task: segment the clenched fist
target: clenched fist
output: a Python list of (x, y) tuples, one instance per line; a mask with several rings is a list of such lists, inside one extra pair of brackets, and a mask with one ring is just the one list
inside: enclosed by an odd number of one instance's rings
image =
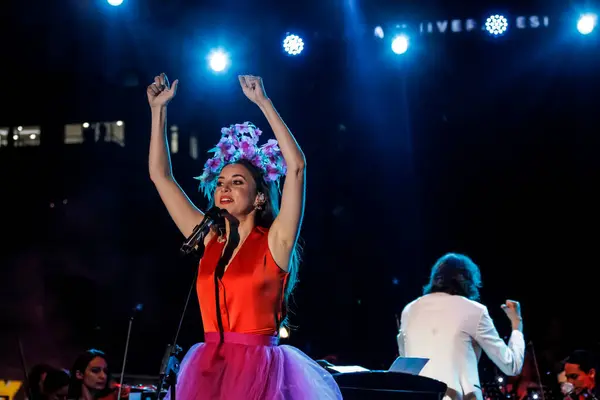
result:
[(254, 103), (259, 105), (268, 99), (266, 95), (262, 80), (262, 78), (250, 75), (239, 75), (239, 79), (244, 95)]
[(511, 300), (507, 300), (501, 307), (504, 311), (511, 322), (513, 330), (522, 330), (522, 323), (521, 310), (519, 302)]
[(147, 87), (147, 95), (149, 104), (151, 108), (153, 108), (165, 106), (175, 97), (177, 89), (178, 84), (178, 80), (176, 80), (170, 85), (166, 74), (162, 73), (161, 75), (154, 78), (154, 82)]

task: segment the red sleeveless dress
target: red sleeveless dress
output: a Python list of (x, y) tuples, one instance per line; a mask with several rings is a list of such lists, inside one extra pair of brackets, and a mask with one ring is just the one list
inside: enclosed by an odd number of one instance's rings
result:
[(202, 316), (205, 333), (219, 332), (217, 305), (219, 308), (224, 332), (247, 333), (265, 335), (277, 335), (283, 314), (283, 297), (288, 274), (277, 266), (268, 247), (268, 230), (257, 226), (249, 235), (237, 253), (232, 259), (222, 278), (217, 281), (219, 299), (218, 306), (216, 299), (215, 270), (225, 247), (225, 243), (219, 243), (216, 238), (207, 244), (203, 258), (200, 264), (196, 288)]
[(200, 263), (196, 287), (205, 331), (205, 342), (192, 346), (181, 363), (176, 391), (177, 400), (325, 400), (342, 398), (339, 388), (331, 375), (301, 351), (291, 346), (278, 344), (278, 329), (284, 315), (283, 297), (288, 274), (276, 265), (268, 246), (268, 229), (256, 227), (248, 236), (220, 279), (215, 279), (215, 272), (225, 246), (215, 238), (207, 244), (203, 258)]

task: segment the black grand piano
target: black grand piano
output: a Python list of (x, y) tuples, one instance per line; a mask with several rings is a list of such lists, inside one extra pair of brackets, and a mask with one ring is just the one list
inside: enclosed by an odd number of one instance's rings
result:
[(401, 372), (381, 371), (364, 371), (362, 372), (332, 373), (341, 390), (343, 396), (345, 400), (366, 399), (372, 400), (385, 399), (416, 400), (442, 400), (447, 388), (446, 384), (433, 379)]

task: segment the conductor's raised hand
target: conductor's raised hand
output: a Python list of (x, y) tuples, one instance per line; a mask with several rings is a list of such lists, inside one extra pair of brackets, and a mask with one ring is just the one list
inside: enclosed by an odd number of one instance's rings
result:
[(507, 300), (501, 307), (511, 322), (513, 329), (522, 330), (522, 325), (521, 308), (519, 302), (511, 300)]
[(178, 84), (178, 80), (175, 80), (171, 85), (165, 73), (161, 73), (160, 75), (155, 77), (153, 82), (147, 88), (147, 95), (149, 104), (151, 108), (154, 108), (166, 106), (176, 95)]

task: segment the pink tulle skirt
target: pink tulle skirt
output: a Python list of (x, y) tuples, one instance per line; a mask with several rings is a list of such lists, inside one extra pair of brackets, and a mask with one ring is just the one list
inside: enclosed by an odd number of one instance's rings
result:
[[(188, 352), (181, 363), (176, 391), (177, 400), (311, 400), (343, 399), (339, 387), (331, 375), (303, 352), (291, 346), (279, 345), (277, 337), (226, 332), (224, 336), (224, 343), (219, 344), (219, 333), (206, 333), (205, 338), (206, 342), (194, 345)], [(165, 399), (170, 400), (170, 394)]]

